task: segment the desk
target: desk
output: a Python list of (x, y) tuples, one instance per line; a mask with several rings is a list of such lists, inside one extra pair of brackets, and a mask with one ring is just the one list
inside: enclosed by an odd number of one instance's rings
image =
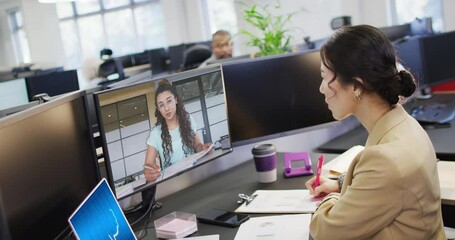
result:
[[(283, 154), (277, 154), (277, 181), (272, 183), (259, 183), (253, 160), (252, 159), (218, 175), (214, 176), (174, 194), (159, 200), (164, 204), (162, 208), (155, 211), (153, 217), (148, 225), (149, 227), (153, 227), (153, 221), (174, 211), (179, 211), (191, 213), (198, 215), (209, 209), (215, 208), (229, 210), (234, 210), (239, 206), (237, 203), (239, 193), (252, 194), (255, 190), (260, 189), (272, 190), (273, 189), (305, 189), (305, 182), (312, 176), (303, 176), (292, 178), (284, 178), (283, 173)], [(198, 232), (191, 236), (201, 236), (206, 235), (219, 234), (221, 240), (233, 240), (239, 228), (232, 228), (200, 223), (198, 223)], [(150, 228), (145, 239), (157, 239), (154, 228)], [(311, 154), (313, 171), (316, 171), (316, 164), (319, 153)], [(252, 217), (259, 216), (266, 216), (263, 214), (251, 214)], [(140, 230), (141, 222), (134, 228)], [(326, 160), (330, 161), (332, 157), (327, 157)]]
[[(160, 200), (163, 204), (162, 208), (155, 211), (153, 216), (148, 225), (149, 229), (145, 239), (157, 239), (153, 225), (153, 221), (174, 211), (179, 211), (193, 213), (197, 215), (209, 209), (215, 208), (229, 210), (234, 210), (239, 206), (237, 203), (239, 193), (251, 194), (258, 189), (272, 190), (289, 189), (305, 189), (304, 183), (313, 175), (290, 178), (285, 178), (282, 171), (283, 167), (283, 154), (277, 153), (277, 181), (272, 183), (259, 183), (253, 160), (248, 161), (235, 167), (171, 195)], [(445, 210), (448, 214), (454, 209), (446, 204), (455, 205), (455, 182), (452, 176), (455, 169), (455, 162), (440, 161), (438, 164), (443, 208), (444, 221), (447, 226), (453, 227), (452, 220), (453, 216), (444, 214)], [(198, 231), (191, 236), (202, 236), (206, 235), (219, 234), (221, 240), (233, 240), (239, 228), (231, 228), (201, 223), (198, 223)], [(317, 159), (320, 153), (311, 153), (313, 171), (316, 172)], [(324, 154), (326, 162), (329, 162), (339, 154)], [(272, 214), (251, 214), (252, 217), (270, 215)], [(134, 229), (140, 229), (143, 223), (139, 223)]]
[(126, 68), (124, 68), (124, 72), (126, 77), (129, 77), (140, 73), (145, 71), (150, 70), (151, 66), (150, 64), (141, 64), (143, 65), (138, 65)]
[(441, 200), (442, 204), (451, 205), (455, 205), (455, 162), (451, 161), (439, 161), (438, 164), (438, 171), (441, 189)]
[[(454, 145), (455, 135), (455, 118), (450, 123), (450, 127), (446, 128), (426, 129), (427, 132), (434, 146), (438, 158), (446, 160), (455, 161), (455, 149)], [(361, 126), (360, 126), (318, 147), (318, 151), (330, 153), (341, 153), (356, 145), (365, 145), (368, 135), (367, 131)], [(414, 107), (423, 104), (439, 102), (440, 103), (447, 103), (454, 104), (455, 94), (435, 94), (432, 98), (423, 100), (415, 100), (406, 104), (405, 108), (409, 111)]]

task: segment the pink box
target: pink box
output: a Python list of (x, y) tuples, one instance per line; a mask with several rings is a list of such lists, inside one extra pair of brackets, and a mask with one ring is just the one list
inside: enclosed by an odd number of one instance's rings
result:
[(181, 212), (176, 211), (154, 221), (154, 225), (156, 230), (156, 234), (158, 238), (172, 239), (175, 238), (182, 238), (187, 236), (197, 231), (198, 230), (196, 216), (193, 214)]

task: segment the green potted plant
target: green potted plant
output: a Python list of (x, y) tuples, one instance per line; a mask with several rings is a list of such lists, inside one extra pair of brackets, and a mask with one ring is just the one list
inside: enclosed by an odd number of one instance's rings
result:
[[(238, 3), (246, 7), (244, 11), (244, 20), (261, 31), (261, 36), (258, 36), (244, 29), (240, 30), (240, 34), (246, 35), (251, 39), (246, 45), (257, 47), (259, 48), (258, 56), (266, 56), (279, 54), (289, 52), (290, 50), (290, 42), (291, 36), (287, 33), (290, 31), (287, 27), (295, 13), (296, 12), (282, 15), (273, 15), (269, 10), (269, 4), (259, 7), (255, 4), (250, 6), (243, 2)], [(274, 6), (275, 10), (281, 8), (278, 1)]]

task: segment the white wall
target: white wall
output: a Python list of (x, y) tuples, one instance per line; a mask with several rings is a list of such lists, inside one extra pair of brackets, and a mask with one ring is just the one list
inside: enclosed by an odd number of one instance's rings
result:
[(0, 62), (0, 66), (6, 67), (17, 66), (8, 24), (8, 17), (7, 12), (11, 9), (17, 8), (21, 9), (24, 23), (24, 27), (30, 48), (31, 62), (36, 64), (34, 67), (62, 66), (66, 64), (66, 60), (60, 35), (59, 24), (55, 7), (55, 4), (41, 4), (36, 0), (13, 0), (9, 1), (0, 1)]
[(55, 4), (42, 4), (35, 0), (22, 0), (24, 24), (30, 48), (31, 62), (43, 67), (64, 66), (66, 63), (66, 58), (60, 33), (59, 25), (59, 21), (57, 16)]
[(17, 1), (6, 1), (0, 2), (0, 69), (9, 68), (16, 65), (16, 61), (14, 52), (14, 48), (12, 44), (10, 32), (8, 22), (8, 10), (15, 9), (21, 9), (21, 2)]
[(207, 36), (206, 29), (202, 27), (205, 23), (204, 15), (202, 11), (202, 4), (200, 0), (166, 0), (160, 2), (166, 21), (166, 29), (171, 30), (166, 32), (169, 45), (176, 45), (182, 43), (187, 43), (205, 41)]
[(444, 27), (444, 31), (454, 31), (455, 29), (455, 13), (454, 15), (455, 7), (455, 1), (451, 0), (443, 0), (443, 9)]

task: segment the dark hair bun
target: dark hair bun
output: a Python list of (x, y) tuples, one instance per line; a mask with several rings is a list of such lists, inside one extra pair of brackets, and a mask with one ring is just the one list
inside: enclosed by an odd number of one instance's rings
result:
[(159, 81), (158, 86), (158, 87), (167, 86), (171, 86), (171, 82), (170, 84), (169, 80), (165, 79), (163, 79)]
[(401, 70), (399, 73), (399, 76), (401, 81), (399, 81), (401, 87), (400, 91), (400, 95), (405, 97), (409, 97), (410, 96), (415, 92), (416, 88), (416, 83), (414, 78), (412, 75), (412, 74), (405, 70)]
[(385, 85), (386, 88), (381, 91), (384, 98), (392, 105), (396, 104), (399, 100), (399, 96), (408, 97), (414, 93), (416, 89), (416, 85), (415, 80), (411, 73), (405, 70), (401, 70), (390, 79), (390, 83)]

